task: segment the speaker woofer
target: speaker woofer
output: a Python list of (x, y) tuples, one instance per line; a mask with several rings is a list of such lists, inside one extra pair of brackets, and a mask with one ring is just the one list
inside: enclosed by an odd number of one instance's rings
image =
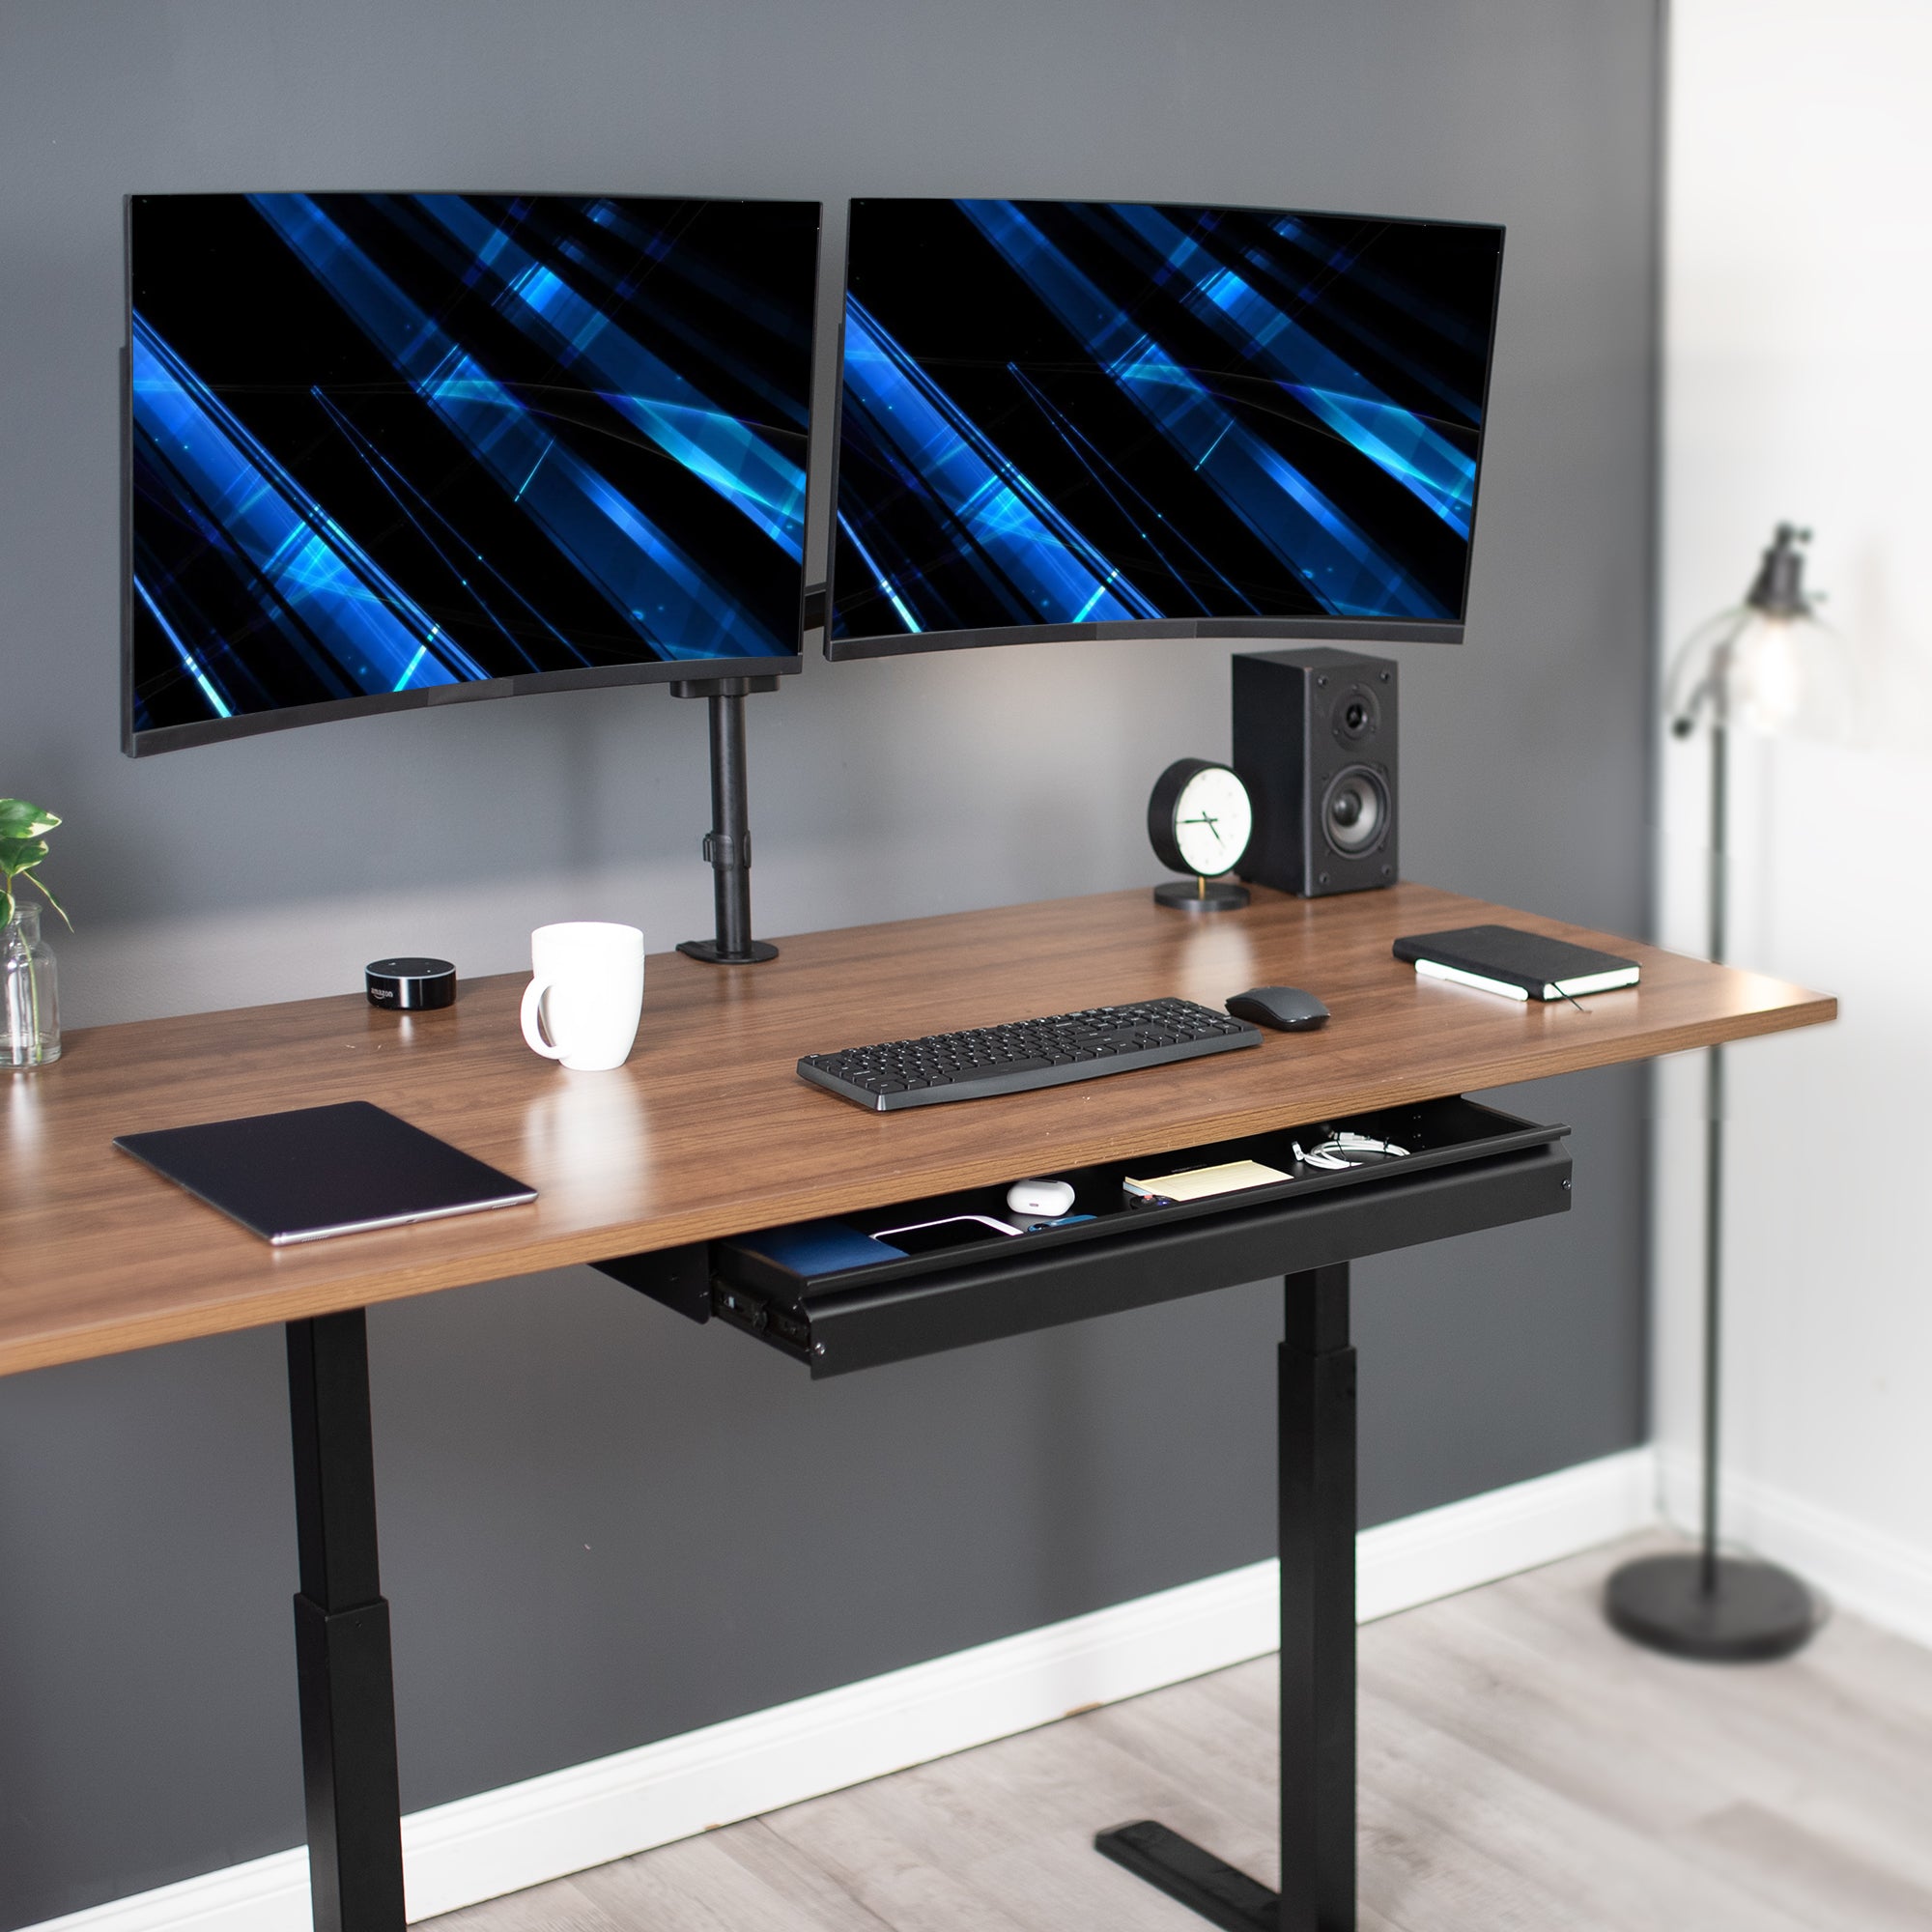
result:
[(1391, 814), (1388, 789), (1379, 772), (1366, 766), (1351, 766), (1335, 775), (1323, 793), (1321, 823), (1324, 838), (1334, 851), (1346, 858), (1357, 857), (1373, 849), (1385, 834)]

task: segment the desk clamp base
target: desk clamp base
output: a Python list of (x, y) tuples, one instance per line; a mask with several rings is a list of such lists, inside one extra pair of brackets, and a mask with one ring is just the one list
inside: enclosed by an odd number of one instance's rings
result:
[(1349, 1270), (1343, 1264), (1286, 1278), (1286, 1338), (1280, 1347), (1278, 1434), (1281, 1589), (1281, 1826), (1283, 1890), (1275, 1892), (1156, 1821), (1141, 1821), (1097, 1833), (1095, 1849), (1227, 1932), (1351, 1932), (1355, 1924), (1355, 1354), (1349, 1343)]

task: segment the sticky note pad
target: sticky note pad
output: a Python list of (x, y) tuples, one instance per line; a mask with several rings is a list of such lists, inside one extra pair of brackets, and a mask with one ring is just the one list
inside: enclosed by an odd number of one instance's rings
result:
[(1253, 1160), (1240, 1160), (1143, 1179), (1124, 1178), (1122, 1184), (1127, 1194), (1151, 1201), (1186, 1202), (1290, 1180), (1292, 1176)]

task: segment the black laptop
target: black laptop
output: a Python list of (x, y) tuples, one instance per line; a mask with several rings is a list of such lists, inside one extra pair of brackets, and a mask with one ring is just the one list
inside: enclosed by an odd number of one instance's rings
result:
[(113, 1144), (273, 1244), (288, 1244), (529, 1203), (537, 1191), (369, 1102), (351, 1102), (117, 1137)]

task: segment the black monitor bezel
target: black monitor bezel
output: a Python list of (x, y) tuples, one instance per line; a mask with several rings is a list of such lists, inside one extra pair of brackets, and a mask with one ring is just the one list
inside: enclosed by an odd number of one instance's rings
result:
[[(1419, 216), (1374, 215), (1346, 211), (1272, 208), (1258, 204), (1150, 201), (1143, 205), (1164, 209), (1213, 207), (1242, 213), (1281, 213), (1325, 219), (1378, 220), (1416, 226), (1483, 229), (1498, 236), (1497, 275), (1490, 321), (1490, 353), (1485, 364), (1481, 417), (1477, 429), (1476, 480), (1470, 506), (1470, 531), (1461, 594), (1462, 616), (1453, 620), (1391, 620), (1325, 617), (1141, 619), (1122, 622), (994, 627), (838, 639), (835, 635), (838, 470), (843, 426), (846, 296), (849, 290), (853, 201), (860, 199), (888, 199), (952, 205), (956, 196), (868, 197), (848, 198), (837, 330), (837, 394), (834, 402), (824, 593), (823, 655), (828, 662), (849, 662), (959, 649), (1069, 641), (1218, 639), (1233, 641), (1274, 640), (1332, 642), (1463, 642), (1489, 422), (1506, 224)], [(1019, 201), (1088, 200), (1082, 197), (1005, 196)], [(1088, 201), (1094, 207), (1119, 204)]]
[[(135, 731), (133, 724), (132, 449), (131, 396), (132, 287), (131, 213), (134, 200), (156, 197), (156, 190), (123, 195), (124, 341), (119, 352), (121, 464), (121, 743), (124, 753), (134, 758), (327, 722), (552, 692), (799, 674), (805, 659), (805, 633), (814, 627), (809, 610), (820, 586), (807, 582), (812, 575), (809, 549), (800, 565), (798, 645), (788, 656), (687, 659), (517, 675), (403, 693), (384, 693)], [(694, 199), (724, 203), (780, 202), (815, 209), (810, 366), (817, 367), (825, 204), (822, 199), (741, 196), (640, 197), (629, 190), (492, 190), (437, 188), (393, 191), (400, 193), (530, 194), (588, 199), (601, 192), (617, 198)], [(813, 504), (811, 466), (808, 458), (804, 527), (810, 529)], [(366, 189), (270, 190), (277, 192), (373, 192)], [(809, 396), (807, 437), (810, 436)]]

